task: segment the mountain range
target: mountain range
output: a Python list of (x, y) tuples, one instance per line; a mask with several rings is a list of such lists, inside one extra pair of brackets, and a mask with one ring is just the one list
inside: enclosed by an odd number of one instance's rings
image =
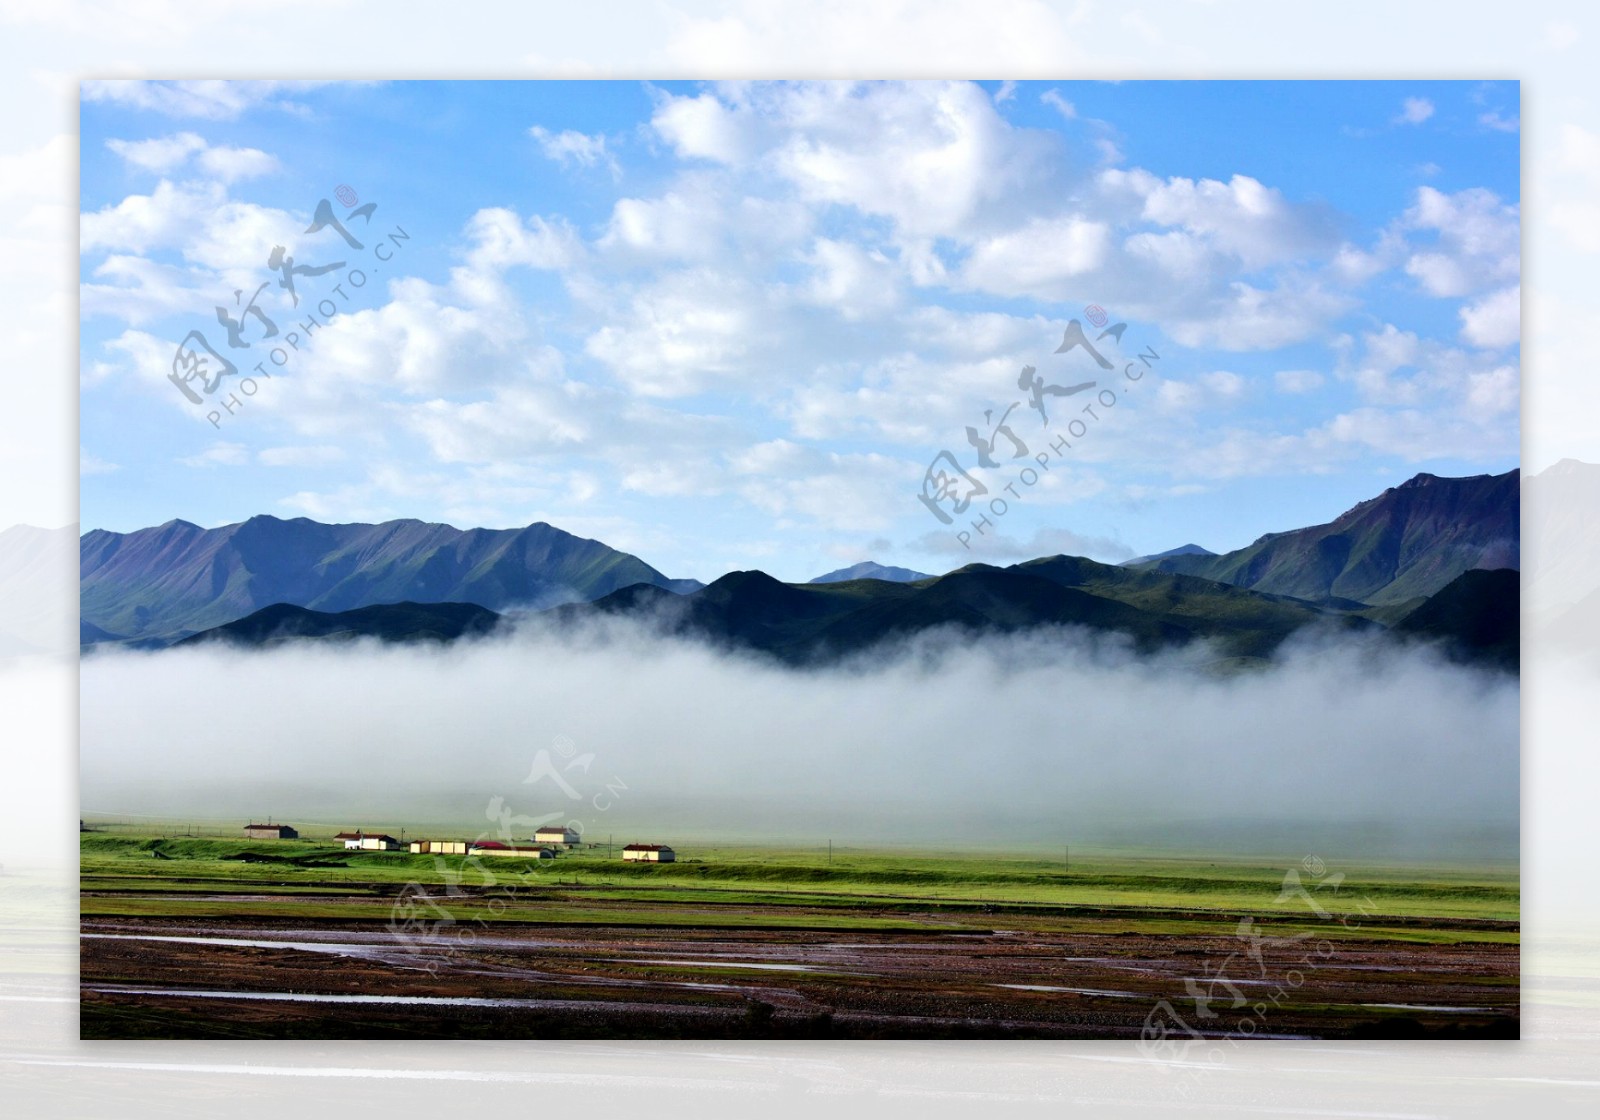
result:
[(1293, 633), (1308, 627), (1393, 632), (1438, 643), (1452, 655), (1515, 667), (1518, 611), (1518, 477), (1510, 474), (1453, 479), (1421, 474), (1325, 524), (1264, 536), (1245, 549), (1218, 555), (1192, 544), (1117, 566), (1071, 556), (1045, 557), (1006, 567), (972, 564), (939, 577), (866, 562), (801, 584), (787, 584), (759, 571), (731, 572), (708, 585), (668, 578), (637, 558), (541, 523), (518, 530), (463, 530), (411, 520), (349, 526), (261, 517), (210, 531), (180, 521), (128, 534), (92, 532), (82, 537), (83, 642), (152, 645), (219, 640), (258, 646), (292, 639), (327, 640), (445, 641), (491, 631), (511, 612), (565, 627), (604, 617), (631, 616), (674, 633), (799, 664), (828, 661), (943, 626), (974, 634), (1063, 625), (1119, 633), (1143, 652), (1209, 640), (1223, 658), (1262, 659)]
[(1215, 638), (1224, 655), (1263, 658), (1296, 629), (1319, 623), (1365, 628), (1374, 624), (1357, 617), (1334, 618), (1311, 604), (1186, 576), (1132, 570), (1079, 557), (1055, 556), (1002, 568), (976, 563), (942, 576), (904, 584), (872, 579), (815, 584), (785, 584), (759, 571), (731, 572), (700, 591), (680, 597), (647, 585), (628, 588), (590, 603), (564, 606), (547, 613), (554, 623), (580, 623), (600, 615), (642, 617), (669, 632), (732, 648), (764, 653), (791, 664), (826, 662), (943, 626), (971, 633), (1011, 633), (1039, 626), (1078, 626), (1123, 634), (1141, 653), (1185, 645), (1199, 638)]
[(179, 520), (125, 534), (94, 529), (80, 541), (80, 612), (84, 643), (132, 639), (163, 645), (280, 603), (334, 613), (387, 602), (468, 602), (496, 611), (545, 608), (561, 602), (592, 599), (640, 582), (682, 592), (700, 588), (698, 581), (670, 579), (636, 557), (540, 522), (521, 529), (461, 529), (409, 519), (370, 524), (327, 525), (303, 518), (284, 520), (266, 515), (210, 530)]
[(1246, 548), (1216, 556), (1197, 552), (1153, 558), (1143, 566), (1166, 572), (1186, 574), (1348, 609), (1406, 602), (1433, 595), (1465, 571), (1520, 567), (1520, 477), (1516, 470), (1504, 474), (1446, 478), (1424, 473), (1357, 505), (1327, 524), (1265, 535)]

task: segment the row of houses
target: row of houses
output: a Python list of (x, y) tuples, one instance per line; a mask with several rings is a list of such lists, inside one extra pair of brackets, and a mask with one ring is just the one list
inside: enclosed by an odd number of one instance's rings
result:
[[(519, 858), (554, 859), (558, 853), (552, 845), (568, 849), (580, 843), (579, 833), (568, 828), (553, 826), (535, 830), (533, 846), (522, 846), (493, 841), (437, 840), (415, 840), (405, 843), (385, 833), (367, 833), (362, 830), (340, 832), (333, 838), (349, 850), (392, 851), (406, 850), (413, 854), (470, 855)], [(621, 850), (624, 861), (675, 862), (675, 852), (670, 846), (651, 844), (628, 844)], [(252, 839), (298, 839), (300, 832), (288, 825), (250, 823), (245, 828), (246, 837)]]

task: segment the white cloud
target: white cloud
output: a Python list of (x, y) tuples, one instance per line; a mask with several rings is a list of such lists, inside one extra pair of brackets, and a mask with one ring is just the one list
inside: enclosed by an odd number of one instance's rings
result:
[(1244, 379), (1237, 374), (1227, 371), (1215, 371), (1197, 376), (1191, 380), (1164, 379), (1156, 386), (1156, 399), (1164, 411), (1191, 413), (1201, 409), (1231, 405), (1243, 395), (1246, 387)]
[(226, 146), (208, 148), (199, 155), (198, 161), (203, 169), (224, 182), (230, 182), (261, 176), (278, 170), (280, 165), (275, 157), (258, 149)]
[(1389, 410), (1366, 408), (1338, 415), (1318, 433), (1343, 446), (1343, 453), (1375, 453), (1393, 456), (1405, 462), (1416, 463), (1443, 458), (1479, 459), (1484, 456), (1515, 454), (1518, 448), (1516, 425), (1506, 425), (1499, 414), (1489, 417), (1495, 423), (1485, 423), (1481, 420), (1414, 409)]
[(669, 143), (681, 158), (709, 160), (728, 165), (741, 164), (753, 156), (758, 139), (755, 121), (710, 91), (693, 96), (662, 96), (657, 103), (651, 121), (653, 129)]
[(470, 219), (464, 233), (469, 245), (466, 256), (470, 268), (475, 272), (493, 272), (516, 266), (547, 270), (560, 270), (570, 267), (583, 256), (582, 241), (564, 219), (548, 220), (535, 214), (525, 221), (513, 210), (496, 207), (479, 210)]
[(1072, 217), (1057, 219), (1036, 219), (1015, 230), (978, 241), (961, 272), (963, 282), (970, 287), (1003, 294), (1038, 293), (1064, 294), (1071, 289), (1067, 282), (1101, 267), (1106, 261), (1110, 246), (1109, 230), (1103, 223)]
[(620, 168), (614, 156), (608, 149), (606, 137), (602, 135), (589, 135), (572, 129), (554, 132), (537, 125), (529, 128), (529, 134), (538, 144), (546, 157), (562, 165), (589, 168), (598, 166), (608, 169), (614, 177), (620, 175)]
[(1405, 98), (1400, 114), (1395, 118), (1395, 123), (1414, 124), (1420, 124), (1433, 116), (1435, 111), (1433, 103), (1426, 98)]
[(1448, 195), (1425, 185), (1418, 190), (1416, 203), (1405, 214), (1403, 221), (1408, 229), (1435, 234), (1432, 247), (1414, 251), (1406, 262), (1406, 270), (1430, 295), (1459, 298), (1514, 279), (1520, 272), (1520, 218), (1517, 206), (1504, 204), (1493, 192), (1476, 187)]
[(80, 446), (79, 472), (80, 476), (89, 476), (109, 474), (121, 469), (120, 465), (96, 457)]
[(727, 214), (710, 191), (670, 192), (654, 199), (622, 198), (615, 203), (605, 232), (597, 244), (602, 250), (619, 251), (634, 257), (682, 261), (704, 261), (722, 254)]
[(105, 145), (132, 167), (162, 175), (177, 171), (194, 160), (204, 172), (225, 183), (269, 173), (279, 168), (276, 158), (257, 149), (210, 145), (196, 133), (187, 131), (166, 136), (137, 141), (110, 138)]
[(738, 188), (731, 174), (702, 170), (683, 173), (663, 193), (649, 198), (627, 197), (617, 200), (595, 248), (617, 267), (646, 267), (667, 262), (696, 263), (720, 262), (750, 273), (799, 249), (808, 239), (817, 219), (810, 208), (792, 199), (754, 194)]
[(1102, 173), (1100, 182), (1111, 197), (1130, 197), (1140, 202), (1142, 219), (1162, 227), (1182, 229), (1218, 251), (1237, 258), (1247, 269), (1298, 259), (1333, 248), (1331, 225), (1325, 216), (1310, 209), (1291, 205), (1280, 192), (1247, 175), (1233, 175), (1227, 183), (1211, 179), (1159, 178), (1147, 172), (1110, 169)]
[(1315, 371), (1301, 369), (1277, 371), (1274, 375), (1275, 382), (1280, 392), (1298, 394), (1311, 392), (1321, 387), (1325, 382), (1323, 375)]
[(1477, 122), (1482, 126), (1493, 131), (1508, 132), (1517, 132), (1520, 128), (1520, 122), (1518, 118), (1505, 116), (1496, 111), (1491, 111), (1480, 115)]
[(612, 321), (593, 332), (584, 344), (587, 353), (608, 366), (637, 393), (649, 397), (675, 397), (697, 393), (720, 380), (755, 373), (755, 352), (774, 348), (777, 323), (771, 315), (767, 296), (746, 276), (704, 269), (665, 274), (637, 291), (613, 311)]
[(294, 112), (303, 112), (303, 106), (285, 95), (327, 84), (321, 81), (248, 81), (226, 80), (162, 81), (136, 80), (94, 80), (82, 82), (81, 95), (85, 102), (108, 102), (174, 117), (188, 117), (212, 120), (231, 120), (256, 107), (265, 107)]
[(896, 521), (914, 489), (922, 468), (910, 462), (877, 454), (849, 454), (807, 446), (781, 439), (759, 444), (728, 456), (731, 470), (747, 480), (737, 487), (744, 500), (779, 521), (780, 528), (794, 523), (794, 519), (847, 531), (883, 530)]
[(1497, 349), (1515, 344), (1520, 338), (1520, 312), (1521, 290), (1519, 285), (1513, 285), (1482, 297), (1477, 301), (1461, 308), (1458, 314), (1462, 321), (1462, 337), (1472, 345), (1490, 349)]
[(274, 245), (296, 246), (304, 243), (307, 220), (276, 209), (230, 199), (220, 182), (172, 182), (163, 178), (149, 195), (131, 195), (80, 218), (80, 250), (86, 254), (98, 250), (146, 255), (169, 251), (216, 274), (211, 283), (218, 288), (255, 286), (271, 276), (266, 271), (266, 261)]
[(243, 466), (248, 464), (250, 460), (249, 452), (243, 444), (221, 441), (217, 441), (201, 452), (193, 456), (185, 457), (178, 460), (183, 465), (198, 468), (207, 468), (217, 466)]
[(265, 448), (256, 453), (256, 461), (262, 465), (274, 467), (316, 467), (330, 465), (344, 461), (347, 457), (343, 449), (336, 446), (321, 445), (317, 446), (289, 446)]
[(1515, 366), (1503, 365), (1492, 369), (1474, 372), (1468, 375), (1466, 401), (1467, 407), (1474, 412), (1487, 417), (1498, 417), (1515, 413), (1520, 399), (1520, 372)]
[(167, 379), (172, 367), (176, 341), (157, 338), (147, 332), (129, 329), (102, 344), (104, 358), (85, 363), (80, 383), (86, 389), (115, 380), (123, 381), (146, 391), (157, 393), (165, 398), (168, 393), (173, 402), (182, 403), (182, 399)]
[(183, 132), (164, 137), (135, 141), (111, 139), (106, 142), (106, 147), (132, 166), (160, 174), (164, 174), (186, 163), (193, 154), (206, 148), (206, 142), (194, 132)]
[(962, 234), (974, 219), (1001, 209), (1014, 210), (1028, 192), (1043, 189), (1042, 164), (1050, 146), (1044, 133), (1013, 128), (997, 114), (994, 102), (976, 84), (955, 82), (731, 84), (690, 97), (661, 97), (652, 124), (680, 156), (710, 159), (729, 166), (758, 166), (782, 178), (811, 204), (845, 206), (891, 222), (900, 236), (911, 238)]
[(1415, 409), (1427, 407), (1430, 415), (1442, 418), (1465, 416), (1485, 417), (1487, 408), (1494, 416), (1503, 413), (1518, 393), (1517, 367), (1498, 362), (1490, 355), (1464, 350), (1387, 325), (1382, 330), (1362, 336), (1362, 358), (1347, 372), (1367, 404)]
[(585, 409), (579, 391), (546, 386), (519, 385), (498, 390), (491, 398), (460, 403), (438, 398), (418, 404), (406, 413), (405, 422), (426, 440), (435, 459), (441, 462), (484, 462), (527, 457), (534, 454), (568, 452), (584, 446), (595, 434), (596, 410)]
[(1191, 308), (1169, 311), (1157, 304), (1152, 316), (1161, 319), (1166, 330), (1182, 345), (1196, 347), (1211, 346), (1231, 351), (1269, 350), (1302, 341), (1355, 305), (1351, 298), (1291, 277), (1272, 290), (1237, 281), (1229, 284), (1226, 292)]
[(1049, 89), (1040, 95), (1040, 101), (1054, 109), (1064, 120), (1077, 120), (1078, 114), (1074, 105), (1068, 101), (1055, 89)]
[(820, 237), (806, 259), (814, 272), (804, 291), (810, 302), (834, 310), (843, 320), (854, 321), (878, 316), (899, 306), (904, 298), (897, 266), (879, 251), (869, 250), (848, 242)]
[(149, 195), (129, 195), (117, 203), (83, 215), (80, 226), (80, 250), (86, 252), (98, 249), (127, 250), (139, 253), (184, 244), (190, 231), (197, 227), (224, 202), (226, 192), (217, 184), (176, 184), (163, 179)]

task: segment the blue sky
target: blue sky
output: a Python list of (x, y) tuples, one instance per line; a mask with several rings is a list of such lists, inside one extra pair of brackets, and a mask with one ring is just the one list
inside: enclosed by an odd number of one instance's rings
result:
[[(542, 520), (633, 552), (671, 575), (706, 579), (742, 567), (799, 580), (867, 557), (928, 571), (1067, 551), (1113, 561), (1194, 541), (1220, 551), (1332, 515), (1416, 473), (1499, 472), (1518, 465), (1519, 91), (1514, 82), (732, 84), (597, 82), (307, 84), (114, 82), (85, 85), (81, 121), (81, 525), (126, 530), (178, 518), (215, 526), (260, 513), (346, 522), (406, 517), (499, 528)], [(194, 328), (241, 370), (194, 404), (169, 380), (178, 343)], [(943, 450), (986, 491), (946, 525), (917, 499)], [(1053, 353), (1073, 318), (1097, 338), (1090, 304), (1127, 327), (1102, 371), (1081, 351)], [(998, 439), (993, 470), (980, 467), (964, 430), (1018, 402), (1008, 419), (1027, 456)], [(1054, 386), (1096, 381), (1095, 390), (1047, 400), (1048, 428), (1017, 386), (1025, 364)], [(215, 313), (267, 283), (258, 303), (280, 336), (246, 315), (234, 349)], [(267, 262), (281, 244), (301, 267), (345, 262), (330, 274), (296, 276), (296, 309)], [(323, 298), (335, 308), (279, 367), (268, 356)], [(1101, 391), (1114, 392), (1063, 453), (1045, 450)], [(355, 249), (328, 228), (307, 234), (320, 199), (348, 221)], [(1161, 356), (1137, 385), (1124, 379), (1123, 362), (1144, 349)], [(1018, 474), (1044, 452), (1049, 469), (1024, 486)], [(257, 361), (276, 376), (241, 387)], [(208, 421), (230, 393), (244, 405)]]

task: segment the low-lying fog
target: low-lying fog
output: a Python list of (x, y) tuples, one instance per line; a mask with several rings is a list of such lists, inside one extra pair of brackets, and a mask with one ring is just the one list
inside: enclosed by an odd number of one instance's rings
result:
[(1223, 676), (1195, 665), (1205, 657), (1135, 658), (1117, 643), (1062, 631), (979, 641), (943, 633), (829, 669), (791, 670), (622, 624), (561, 637), (527, 626), (512, 635), (444, 647), (295, 644), (261, 652), (189, 649), (87, 656), (81, 670), (81, 796), (84, 812), (218, 820), (272, 815), (274, 820), (522, 837), (547, 819), (574, 820), (589, 838), (675, 842), (714, 838), (867, 844), (899, 841), (956, 846), (1102, 844), (1425, 858), (1516, 855), (1519, 794), (1519, 687), (1515, 678), (1448, 665), (1429, 653), (1370, 639), (1292, 641), (1270, 668)]

